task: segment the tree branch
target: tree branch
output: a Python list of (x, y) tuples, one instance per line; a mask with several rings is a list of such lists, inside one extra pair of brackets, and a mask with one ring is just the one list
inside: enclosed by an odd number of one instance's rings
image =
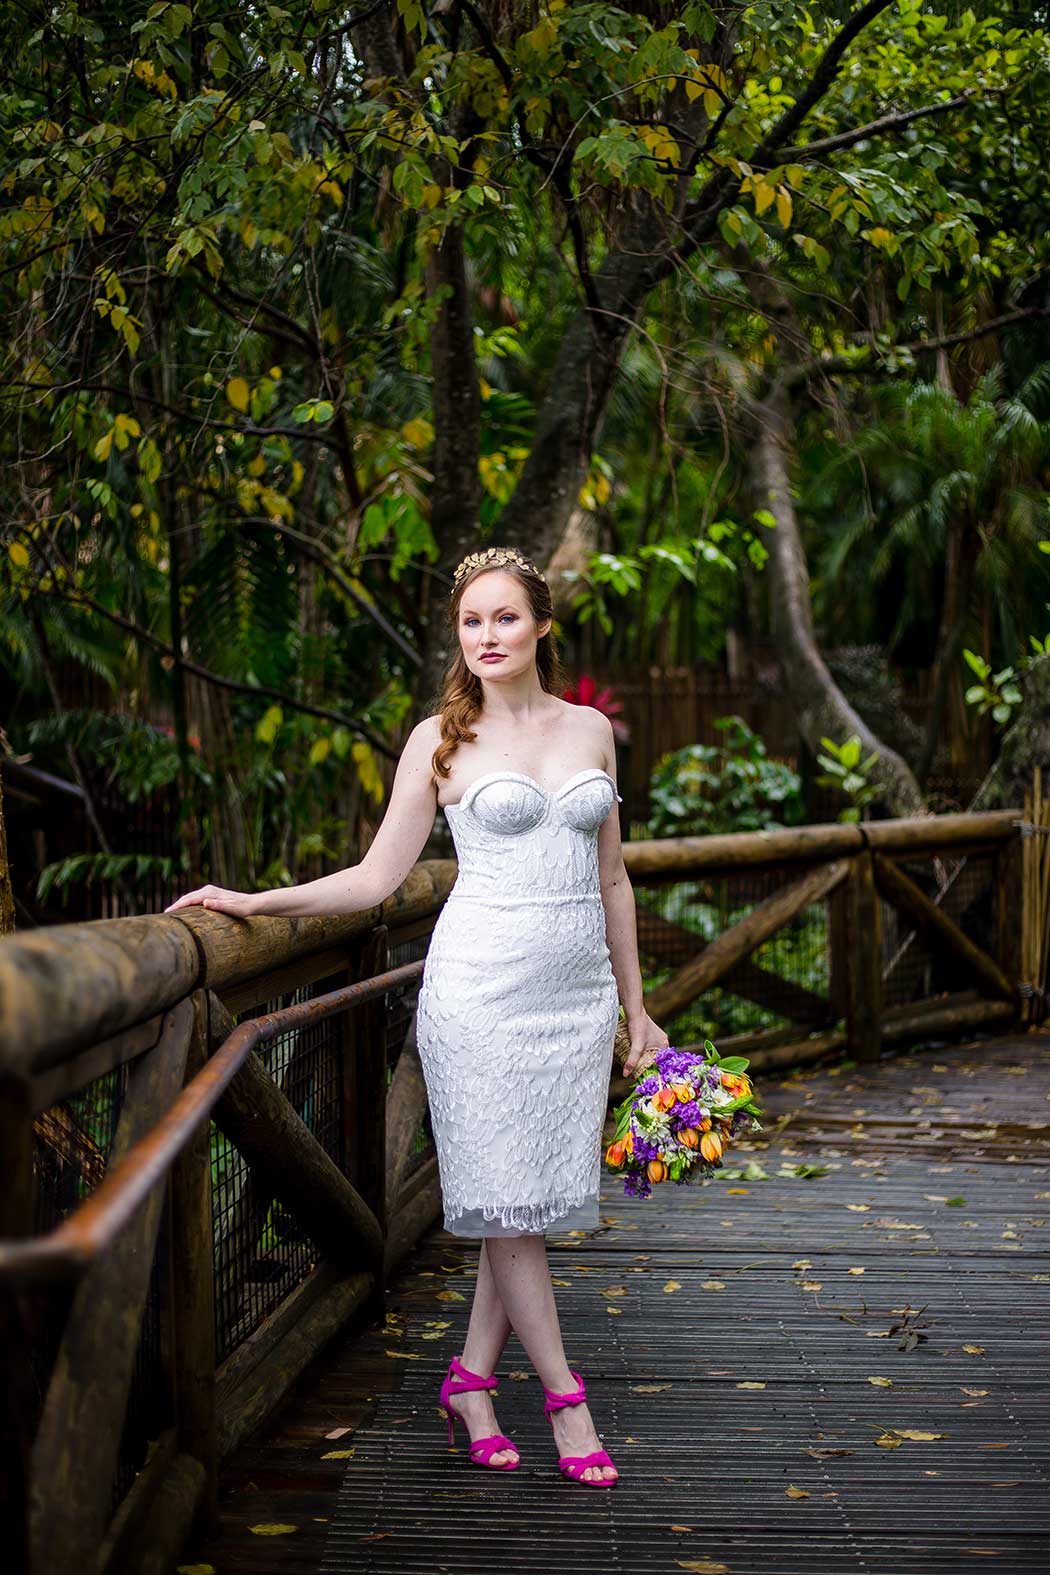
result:
[[(379, 753), (392, 760), (398, 759), (398, 752), (353, 718), (325, 707), (313, 705), (266, 686), (248, 685), (215, 673), (184, 657), (179, 657), (183, 670), (216, 687), (255, 698), (272, 700), (289, 709), (346, 727), (365, 740)], [(113, 612), (83, 591), (66, 592), (58, 589), (44, 591), (36, 587), (33, 594), (60, 600), (68, 604), (88, 608), (115, 625), (126, 630), (154, 650), (174, 662), (175, 654), (171, 646), (147, 629), (120, 614)]]
[[(872, 344), (867, 347), (872, 358), (902, 352), (918, 355), (953, 348), (965, 343), (970, 343), (1028, 320), (1050, 318), (1050, 307), (1034, 306), (1013, 311), (988, 320), (976, 328), (933, 338), (886, 346)], [(849, 375), (870, 376), (886, 370), (876, 358), (863, 361), (839, 355), (811, 361), (795, 369), (784, 378), (784, 387), (795, 388), (817, 375)]]
[(821, 100), (832, 84), (847, 49), (866, 27), (893, 4), (895, 0), (868, 0), (868, 4), (852, 15), (832, 40), (817, 66), (808, 85), (793, 105), (789, 107), (761, 141), (748, 162), (753, 164), (762, 162), (789, 137), (793, 135), (815, 105)]
[(963, 106), (975, 95), (977, 89), (968, 89), (950, 100), (906, 111), (889, 113), (863, 126), (806, 144), (781, 150), (776, 159), (755, 164), (757, 168), (768, 169), (778, 165), (819, 157), (851, 146), (867, 138), (899, 130), (918, 119), (947, 112)]

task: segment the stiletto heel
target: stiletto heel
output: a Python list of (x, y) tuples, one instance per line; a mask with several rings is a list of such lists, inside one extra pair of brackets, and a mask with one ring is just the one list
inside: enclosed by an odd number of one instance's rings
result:
[[(604, 1449), (598, 1449), (583, 1457), (559, 1456), (559, 1468), (565, 1477), (591, 1487), (612, 1487), (619, 1481), (618, 1475), (613, 1478), (600, 1477), (588, 1479), (582, 1473), (590, 1467), (607, 1466), (617, 1469), (615, 1463)], [(586, 1402), (585, 1384), (580, 1374), (570, 1369), (571, 1376), (577, 1381), (578, 1387), (576, 1391), (561, 1395), (554, 1392), (541, 1383), (545, 1396), (544, 1410), (549, 1420), (553, 1411)]]
[[(499, 1381), (495, 1374), (483, 1377), (468, 1370), (453, 1356), (440, 1390), (439, 1403), (448, 1419), (449, 1433), (449, 1448), (453, 1445), (455, 1420), (464, 1421), (450, 1406), (450, 1395), (478, 1390), (495, 1390)], [(491, 1463), (491, 1455), (506, 1450), (519, 1451), (512, 1439), (497, 1433), (475, 1441), (469, 1445), (469, 1454), (473, 1463), (495, 1470), (516, 1470), (521, 1460), (496, 1464)]]

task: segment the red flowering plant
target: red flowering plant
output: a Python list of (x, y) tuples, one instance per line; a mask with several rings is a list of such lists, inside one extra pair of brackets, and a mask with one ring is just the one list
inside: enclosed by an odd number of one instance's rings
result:
[(610, 719), (616, 742), (625, 744), (629, 738), (629, 729), (620, 716), (623, 708), (622, 703), (614, 698), (611, 687), (598, 688), (597, 682), (591, 675), (581, 675), (576, 685), (565, 688), (563, 698), (571, 703), (590, 706), (600, 711)]

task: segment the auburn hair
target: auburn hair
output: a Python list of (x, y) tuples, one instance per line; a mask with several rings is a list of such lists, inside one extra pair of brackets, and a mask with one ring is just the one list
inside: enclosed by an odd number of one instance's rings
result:
[[(484, 695), (481, 680), (466, 664), (458, 638), (459, 610), (465, 590), (479, 575), (491, 572), (496, 568), (513, 576), (524, 590), (529, 607), (537, 623), (554, 616), (550, 588), (543, 579), (510, 560), (496, 565), (479, 565), (466, 572), (455, 586), (449, 600), (448, 617), (453, 639), (453, 654), (444, 673), (436, 705), (440, 720), (441, 741), (431, 756), (435, 776), (448, 777), (451, 759), (460, 743), (475, 741), (477, 735), (470, 725), (481, 715)], [(547, 693), (560, 693), (567, 686), (567, 677), (556, 646), (552, 622), (551, 628), (537, 640), (536, 665), (541, 686)]]

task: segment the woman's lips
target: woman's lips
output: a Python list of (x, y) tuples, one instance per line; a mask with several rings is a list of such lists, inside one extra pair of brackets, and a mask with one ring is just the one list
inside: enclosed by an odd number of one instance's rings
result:
[(498, 661), (504, 659), (504, 655), (501, 653), (486, 653), (481, 656), (480, 660), (486, 662)]

